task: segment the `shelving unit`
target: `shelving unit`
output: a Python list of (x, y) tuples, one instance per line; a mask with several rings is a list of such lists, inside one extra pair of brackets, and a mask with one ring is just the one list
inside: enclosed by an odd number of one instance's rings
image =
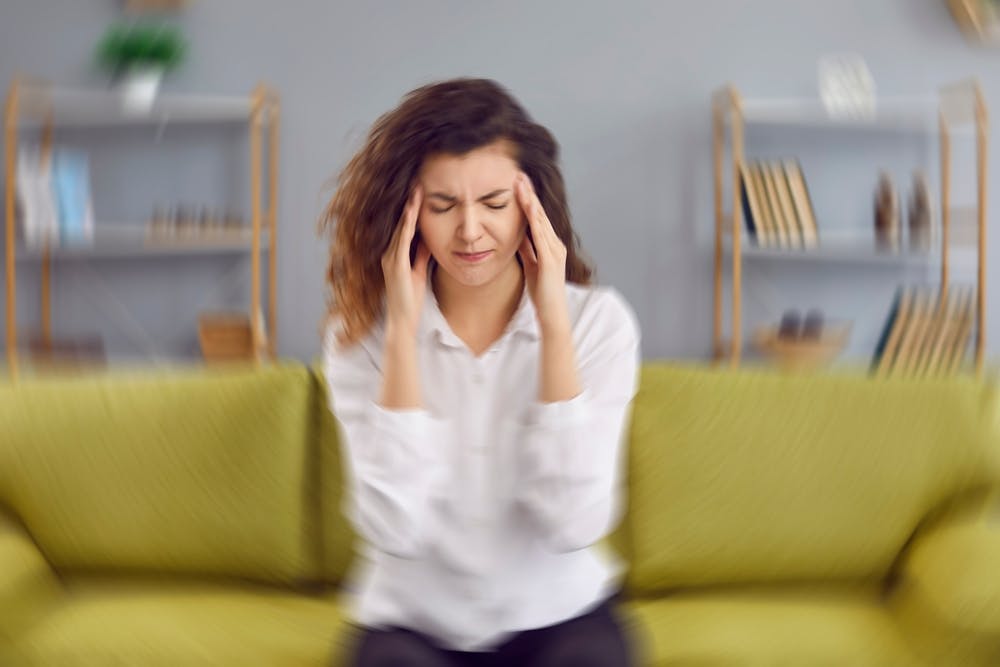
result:
[[(151, 109), (139, 112), (125, 108), (115, 91), (96, 91), (60, 87), (34, 80), (15, 79), (8, 90), (4, 112), (5, 181), (6, 353), (9, 372), (16, 379), (18, 371), (17, 293), (16, 272), (18, 258), (41, 265), (41, 335), (46, 344), (52, 341), (51, 283), (53, 262), (233, 254), (249, 253), (251, 262), (251, 325), (256, 359), (275, 358), (277, 322), (276, 262), (278, 137), (280, 102), (276, 93), (261, 83), (247, 96), (161, 95)], [(250, 151), (251, 229), (245, 234), (164, 241), (143, 238), (141, 224), (132, 227), (137, 233), (128, 239), (100, 233), (122, 226), (95, 224), (95, 241), (87, 246), (19, 248), (17, 243), (15, 212), (15, 179), (19, 132), (28, 129), (41, 130), (43, 160), (50, 159), (54, 129), (151, 125), (161, 133), (168, 124), (220, 124), (240, 123), (248, 126)], [(265, 319), (261, 310), (261, 252), (267, 252), (268, 284), (268, 312)], [(266, 140), (269, 161), (264, 174), (263, 155)], [(266, 211), (261, 196), (266, 185)]]
[(986, 5), (985, 0), (946, 0), (957, 23), (971, 41), (982, 44), (995, 46), (1000, 45), (1000, 18), (996, 9), (990, 10)]
[[(969, 210), (951, 208), (952, 138), (962, 134), (974, 137), (976, 148), (976, 205), (973, 212), (976, 228), (974, 252), (977, 269), (975, 367), (978, 374), (982, 372), (985, 340), (986, 188), (988, 144), (988, 112), (980, 87), (976, 81), (966, 81), (943, 87), (937, 96), (879, 98), (875, 115), (860, 120), (829, 117), (818, 100), (800, 99), (746, 99), (731, 85), (716, 92), (712, 97), (715, 232), (714, 240), (713, 358), (738, 366), (743, 355), (742, 302), (744, 261), (796, 261), (832, 264), (872, 264), (929, 266), (940, 271), (941, 293), (947, 292), (951, 269), (951, 217), (969, 215)], [(745, 130), (755, 124), (779, 127), (835, 128), (861, 131), (935, 134), (939, 137), (941, 168), (940, 196), (941, 240), (931, 253), (881, 252), (876, 248), (873, 237), (842, 238), (839, 242), (823, 242), (828, 229), (820, 222), (820, 245), (813, 249), (785, 249), (753, 246), (744, 234), (740, 174), (747, 161), (745, 153)], [(727, 258), (731, 263), (731, 332), (727, 340), (723, 330), (724, 287), (723, 270)], [(731, 202), (725, 200), (727, 141), (730, 164), (728, 174)]]

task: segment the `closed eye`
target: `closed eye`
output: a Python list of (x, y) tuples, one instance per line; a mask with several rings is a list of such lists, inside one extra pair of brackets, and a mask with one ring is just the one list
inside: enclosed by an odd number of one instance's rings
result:
[[(439, 213), (437, 214), (445, 213), (451, 210), (455, 206), (453, 205), (443, 208), (431, 206), (430, 209), (433, 213)], [(506, 202), (501, 204), (483, 203), (489, 208), (495, 210), (501, 210), (507, 207), (509, 202)]]

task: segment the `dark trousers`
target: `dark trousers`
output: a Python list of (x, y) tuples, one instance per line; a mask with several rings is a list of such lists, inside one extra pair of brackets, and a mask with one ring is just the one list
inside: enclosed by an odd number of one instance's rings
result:
[(626, 635), (614, 613), (611, 602), (605, 602), (589, 613), (553, 626), (525, 631), (514, 636), (491, 652), (462, 652), (445, 650), (436, 645), (432, 639), (415, 632), (398, 628), (363, 630), (352, 665), (360, 667), (628, 667), (633, 664), (628, 649)]

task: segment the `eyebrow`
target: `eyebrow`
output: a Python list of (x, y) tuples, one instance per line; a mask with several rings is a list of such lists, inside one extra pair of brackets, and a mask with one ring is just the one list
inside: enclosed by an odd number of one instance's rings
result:
[[(489, 200), (511, 191), (509, 188), (493, 190), (492, 191), (478, 198), (477, 201), (481, 202)], [(433, 192), (428, 195), (428, 198), (433, 198), (442, 200), (449, 203), (454, 203), (458, 201), (457, 197), (440, 192)]]

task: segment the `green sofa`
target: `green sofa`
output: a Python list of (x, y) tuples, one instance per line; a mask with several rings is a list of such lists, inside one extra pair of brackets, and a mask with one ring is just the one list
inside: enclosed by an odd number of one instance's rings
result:
[[(791, 376), (670, 364), (646, 364), (634, 410), (630, 446), (628, 511), (619, 531), (607, 541), (630, 561), (622, 612), (645, 665), (1000, 665), (1000, 444), (994, 388), (970, 379), (916, 382), (876, 381), (853, 375)], [(353, 638), (339, 590), (353, 554), (353, 536), (340, 511), (342, 482), (336, 429), (319, 376), (300, 364), (285, 364), (258, 369), (183, 370), (0, 383), (0, 665), (282, 665), (339, 665)]]

